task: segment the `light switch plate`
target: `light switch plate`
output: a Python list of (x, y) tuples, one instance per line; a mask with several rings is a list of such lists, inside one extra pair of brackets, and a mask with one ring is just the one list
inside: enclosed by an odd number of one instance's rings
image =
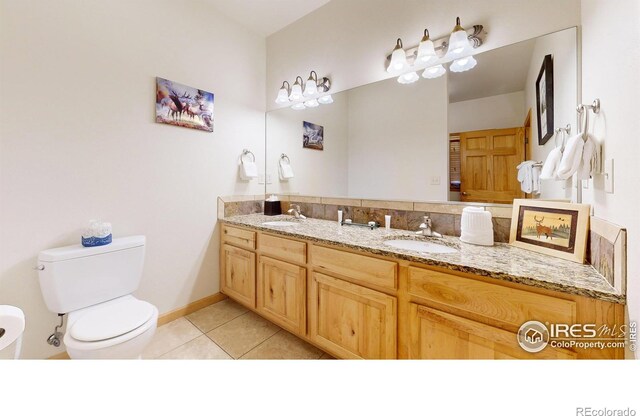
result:
[(432, 176), (431, 179), (431, 185), (440, 185), (440, 176)]
[(606, 159), (604, 165), (604, 176), (605, 192), (609, 193), (613, 193), (614, 191), (613, 179), (614, 179), (614, 159)]

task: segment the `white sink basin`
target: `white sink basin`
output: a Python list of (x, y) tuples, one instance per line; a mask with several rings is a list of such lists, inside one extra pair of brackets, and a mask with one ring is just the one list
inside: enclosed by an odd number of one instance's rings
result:
[(262, 225), (269, 226), (279, 227), (283, 227), (294, 226), (298, 224), (297, 222), (287, 221), (271, 221), (267, 222), (263, 222)]
[(456, 249), (446, 246), (430, 242), (410, 240), (388, 240), (383, 243), (388, 246), (400, 249), (421, 252), (427, 253), (444, 254), (449, 254), (458, 252)]

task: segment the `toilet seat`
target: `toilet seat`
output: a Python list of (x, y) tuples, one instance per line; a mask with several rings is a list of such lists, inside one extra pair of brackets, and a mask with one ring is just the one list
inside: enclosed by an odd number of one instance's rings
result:
[(139, 300), (129, 294), (106, 302), (76, 311), (70, 313), (68, 319), (67, 330), (64, 337), (64, 342), (67, 347), (82, 350), (90, 350), (104, 348), (125, 342), (138, 336), (151, 328), (155, 328), (157, 321), (158, 311), (155, 306), (147, 302)]

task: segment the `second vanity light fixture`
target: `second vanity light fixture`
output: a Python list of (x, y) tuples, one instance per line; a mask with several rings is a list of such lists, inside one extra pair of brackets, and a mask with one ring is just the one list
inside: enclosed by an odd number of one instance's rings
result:
[(432, 41), (429, 35), (429, 31), (425, 28), (423, 36), (418, 46), (405, 50), (401, 39), (397, 39), (396, 45), (392, 53), (386, 58), (389, 62), (387, 66), (387, 72), (394, 74), (400, 74), (396, 81), (402, 84), (408, 84), (418, 81), (419, 77), (416, 71), (423, 68), (422, 77), (429, 79), (437, 78), (445, 74), (446, 70), (443, 64), (451, 62), (448, 69), (454, 72), (461, 72), (469, 70), (475, 67), (477, 62), (473, 56), (473, 50), (483, 44), (483, 38), (480, 36), (484, 34), (483, 25), (475, 25), (468, 32), (460, 24), (460, 18), (458, 17), (454, 28), (449, 38), (443, 38)]
[(329, 77), (324, 77), (319, 80), (316, 71), (311, 71), (309, 77), (305, 83), (300, 75), (297, 77), (292, 87), (288, 81), (284, 81), (279, 91), (275, 102), (279, 104), (292, 103), (291, 108), (297, 110), (301, 110), (307, 108), (317, 107), (321, 104), (329, 104), (334, 102), (330, 94), (325, 94), (330, 90), (331, 84)]

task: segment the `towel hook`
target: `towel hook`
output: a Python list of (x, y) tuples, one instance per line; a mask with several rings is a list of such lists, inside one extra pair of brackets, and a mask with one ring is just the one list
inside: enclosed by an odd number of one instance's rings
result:
[(282, 153), (280, 159), (281, 163), (284, 159), (285, 160), (288, 162), (289, 165), (291, 163), (289, 158), (286, 154)]
[(247, 155), (251, 155), (252, 159), (252, 162), (255, 162), (255, 156), (251, 151), (247, 149), (243, 149), (242, 155), (241, 158), (241, 162), (244, 163), (243, 157)]

